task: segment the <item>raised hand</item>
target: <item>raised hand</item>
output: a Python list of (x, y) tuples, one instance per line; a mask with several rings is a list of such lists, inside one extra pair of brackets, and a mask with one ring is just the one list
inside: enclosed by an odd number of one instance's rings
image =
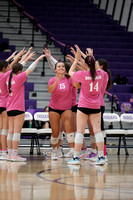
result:
[(93, 49), (90, 48), (86, 48), (86, 56), (93, 56)]
[(66, 59), (69, 60), (72, 64), (74, 62), (75, 58), (69, 54), (67, 54)]
[(75, 56), (75, 52), (76, 53), (73, 47), (70, 48), (71, 53)]
[(49, 59), (51, 55), (50, 49), (49, 51), (46, 47), (43, 51), (45, 55), (46, 58)]
[(31, 60), (35, 60), (35, 58), (32, 58), (37, 54), (35, 52), (31, 52), (27, 58), (26, 57), (26, 61)]

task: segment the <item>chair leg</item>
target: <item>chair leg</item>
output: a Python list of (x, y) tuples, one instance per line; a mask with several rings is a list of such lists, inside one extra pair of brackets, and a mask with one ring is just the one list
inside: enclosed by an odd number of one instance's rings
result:
[(39, 139), (37, 134), (36, 136), (36, 140), (35, 138), (36, 143), (37, 155), (41, 155), (40, 148)]
[(126, 140), (125, 136), (123, 136), (123, 140), (125, 151), (126, 155), (129, 155), (127, 148)]
[(117, 155), (120, 155), (120, 151), (121, 143), (121, 136), (119, 136), (119, 140), (118, 149)]
[(34, 145), (34, 136), (32, 136), (31, 141), (30, 151), (30, 155), (33, 155)]

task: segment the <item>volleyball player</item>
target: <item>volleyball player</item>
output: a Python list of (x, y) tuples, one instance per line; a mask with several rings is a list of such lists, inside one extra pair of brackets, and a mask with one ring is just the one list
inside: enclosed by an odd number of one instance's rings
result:
[[(9, 75), (10, 71), (9, 71), (14, 63), (18, 61), (19, 59), (24, 53), (25, 52), (23, 48), (16, 56), (16, 51), (5, 61), (0, 61), (0, 107), (1, 121), (0, 125), (1, 129), (0, 133), (1, 153), (0, 160), (6, 160), (7, 154), (7, 143), (8, 125), (8, 119), (6, 110), (6, 106), (8, 98), (8, 91), (6, 85), (6, 80)], [(12, 59), (14, 59), (12, 63), (9, 66), (8, 62)]]
[[(106, 60), (104, 59), (100, 59), (96, 61), (96, 66), (95, 64), (96, 69), (103, 69), (108, 75), (108, 81), (106, 90), (110, 89), (111, 85), (111, 74), (109, 69), (108, 68), (108, 64)], [(90, 154), (89, 154), (84, 157), (85, 159), (89, 159), (91, 161), (96, 161), (97, 157), (97, 155), (96, 144), (94, 135), (93, 131), (90, 131), (91, 135), (90, 136), (90, 142), (92, 146), (92, 150)], [(103, 99), (104, 94), (104, 90), (103, 92), (101, 91), (100, 105), (102, 106), (100, 106), (101, 110), (101, 129), (104, 135), (104, 129), (103, 114), (105, 110), (104, 101), (104, 97)], [(107, 162), (106, 144), (106, 136), (104, 136), (104, 155), (106, 159)]]
[(14, 64), (11, 71), (9, 76), (6, 81), (9, 93), (9, 96), (7, 104), (7, 113), (9, 120), (9, 125), (7, 141), (8, 145), (8, 154), (7, 158), (8, 160), (21, 162), (26, 161), (26, 158), (23, 158), (18, 155), (18, 147), (20, 139), (21, 134), (21, 130), (24, 122), (25, 108), (24, 88), (24, 82), (26, 82), (27, 78), (28, 75), (34, 70), (38, 63), (44, 56), (45, 55), (42, 55), (36, 59), (28, 68), (26, 71), (22, 72), (23, 70), (23, 65), (19, 63)]
[[(71, 106), (72, 114), (72, 119), (71, 119), (73, 123), (73, 131), (75, 134), (76, 130), (76, 120), (77, 104), (77, 88), (73, 86), (72, 89), (72, 108)], [(62, 146), (63, 138), (63, 133), (65, 130), (64, 131), (64, 126), (62, 122), (62, 120), (60, 120), (60, 130), (58, 140), (58, 156), (61, 157), (62, 157), (62, 148), (61, 150)], [(45, 47), (44, 52), (48, 61), (49, 65), (53, 71), (54, 69), (55, 64), (58, 62), (55, 58), (52, 57), (54, 56), (51, 56), (51, 52), (47, 49)], [(65, 155), (64, 153), (64, 157), (72, 157), (73, 155), (73, 150), (75, 149), (71, 148), (70, 148), (68, 152)], [(69, 70), (71, 65), (69, 63), (65, 62), (64, 64), (65, 64), (66, 73), (68, 73)], [(66, 136), (66, 138), (69, 144), (69, 137), (68, 139), (67, 134), (65, 134)]]
[[(91, 152), (90, 153), (87, 151), (79, 156), (81, 157), (79, 158), (89, 159), (93, 161), (96, 161), (97, 157), (97, 152), (95, 138), (91, 124), (88, 121), (88, 125), (90, 134), (90, 141), (92, 148)], [(108, 77), (108, 82), (106, 90), (110, 89), (111, 85), (111, 74), (109, 69), (108, 68), (108, 64), (106, 60), (104, 59), (98, 59), (100, 60), (96, 61), (96, 65), (95, 66), (97, 70), (99, 69), (103, 69), (106, 73), (107, 71)], [(101, 99), (100, 97), (101, 104), (100, 102), (101, 108), (101, 129), (103, 133), (104, 134), (104, 127), (103, 118), (103, 114), (105, 110), (104, 104), (104, 100), (103, 97), (104, 93), (102, 94), (101, 92)], [(87, 55), (89, 56), (93, 56), (93, 49), (89, 48), (86, 49), (86, 54), (85, 54), (81, 51), (80, 51), (82, 56), (83, 56), (84, 59)], [(106, 147), (106, 136), (104, 135), (104, 155), (106, 159), (107, 162)], [(69, 59), (72, 63), (74, 62), (74, 58), (70, 55), (67, 55), (67, 59)], [(74, 48), (71, 48), (71, 53), (72, 51), (73, 55), (75, 55), (75, 51)], [(80, 70), (85, 70), (85, 69), (80, 66)], [(76, 44), (75, 47), (77, 47), (79, 48)]]
[(62, 120), (64, 127), (65, 131), (67, 134), (67, 140), (69, 144), (69, 147), (72, 151), (74, 147), (74, 134), (72, 126), (72, 113), (71, 109), (72, 101), (72, 90), (73, 84), (75, 87), (79, 87), (79, 84), (75, 82), (74, 83), (70, 77), (67, 77), (66, 73), (65, 64), (62, 62), (57, 62), (55, 66), (55, 68), (56, 76), (50, 79), (48, 83), (48, 90), (50, 94), (51, 92), (51, 97), (49, 105), (49, 117), (52, 130), (51, 142), (52, 146), (52, 159), (58, 159), (57, 148), (58, 150), (58, 143), (60, 118)]
[(104, 139), (103, 135), (101, 131), (101, 122), (100, 99), (100, 95), (101, 89), (102, 87), (104, 91), (105, 90), (107, 83), (107, 78), (105, 78), (106, 74), (103, 70), (96, 70), (95, 67), (95, 61), (93, 57), (88, 55), (85, 59), (85, 65), (87, 65), (88, 69), (87, 71), (81, 71), (75, 72), (76, 67), (78, 62), (79, 59), (80, 61), (80, 52), (79, 48), (76, 48), (75, 60), (73, 64), (70, 69), (69, 74), (75, 81), (81, 82), (81, 87), (79, 100), (78, 104), (77, 119), (77, 131), (75, 139), (75, 149), (73, 158), (69, 161), (68, 160), (68, 164), (80, 164), (79, 157), (80, 153), (83, 143), (84, 133), (87, 122), (89, 120), (92, 126), (94, 134), (95, 134), (96, 143), (98, 150), (98, 157), (96, 163), (97, 164), (103, 164), (105, 163), (104, 150)]

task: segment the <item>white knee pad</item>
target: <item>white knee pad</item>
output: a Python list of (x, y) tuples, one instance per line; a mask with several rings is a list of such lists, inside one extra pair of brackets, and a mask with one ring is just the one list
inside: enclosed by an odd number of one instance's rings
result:
[(105, 139), (106, 135), (105, 131), (102, 131), (103, 136)]
[(0, 128), (0, 136), (2, 131)]
[(2, 135), (3, 135), (7, 136), (8, 134), (8, 129), (2, 129), (1, 134)]
[(51, 143), (52, 145), (56, 145), (58, 142), (58, 138), (55, 138), (51, 136)]
[(96, 143), (95, 136), (94, 135), (90, 135), (90, 142), (91, 144)]
[(8, 132), (7, 140), (12, 140), (13, 136), (13, 134), (9, 133)]
[(20, 133), (14, 133), (13, 136), (13, 141), (20, 141)]
[(60, 132), (58, 138), (59, 140), (63, 140), (63, 132)]
[(99, 132), (95, 134), (96, 143), (103, 142), (104, 142), (104, 138), (102, 132)]
[(83, 144), (83, 140), (84, 136), (82, 133), (76, 133), (75, 139), (75, 143), (82, 144)]
[(74, 143), (74, 139), (75, 135), (73, 131), (72, 133), (67, 133), (67, 137), (66, 135), (67, 138), (67, 142), (70, 143)]

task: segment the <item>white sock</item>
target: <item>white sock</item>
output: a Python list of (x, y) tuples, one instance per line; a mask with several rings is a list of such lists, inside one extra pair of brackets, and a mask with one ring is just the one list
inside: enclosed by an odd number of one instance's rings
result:
[(70, 152), (74, 152), (74, 148), (70, 148)]
[(98, 157), (104, 157), (104, 151), (98, 151)]
[(56, 147), (52, 147), (52, 151), (55, 152), (57, 152), (57, 145)]
[(8, 154), (7, 153), (7, 148), (6, 150), (2, 150), (2, 155)]
[(79, 157), (80, 153), (81, 152), (74, 151), (74, 158)]
[(11, 156), (12, 154), (12, 149), (8, 149), (8, 155)]
[(96, 149), (92, 149), (92, 152), (96, 154), (97, 152), (97, 150)]
[(13, 156), (18, 156), (18, 150), (14, 149), (16, 150), (11, 151), (13, 152)]

